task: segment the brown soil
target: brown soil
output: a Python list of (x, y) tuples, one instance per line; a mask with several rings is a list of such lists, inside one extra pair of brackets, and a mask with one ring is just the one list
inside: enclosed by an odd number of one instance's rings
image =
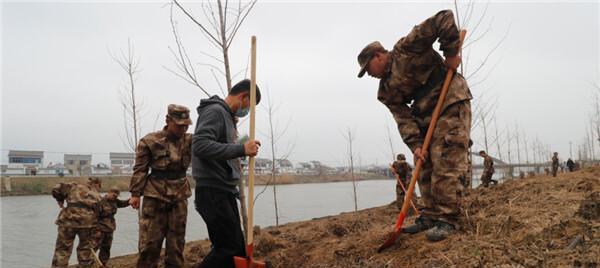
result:
[[(257, 231), (256, 243), (257, 259), (269, 261), (272, 267), (499, 267), (600, 267), (600, 168), (596, 167), (568, 174), (560, 174), (555, 178), (546, 176), (509, 180), (492, 188), (472, 190), (466, 194), (464, 201), (464, 220), (462, 230), (447, 240), (435, 243), (428, 242), (423, 234), (409, 235), (402, 234), (394, 246), (379, 254), (375, 252), (391, 230), (399, 209), (393, 204), (361, 211), (282, 225), (278, 228), (270, 227)], [(209, 250), (210, 241), (205, 240), (189, 242), (186, 248), (186, 267), (193, 267)], [(135, 255), (116, 257), (109, 262), (109, 267), (134, 267)]]

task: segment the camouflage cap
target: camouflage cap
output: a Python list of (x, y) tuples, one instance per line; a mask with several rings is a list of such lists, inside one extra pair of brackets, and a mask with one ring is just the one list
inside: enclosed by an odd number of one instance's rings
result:
[(397, 156), (397, 160), (406, 160), (405, 155), (403, 154), (398, 154)]
[(176, 124), (179, 125), (190, 125), (192, 124), (192, 120), (190, 118), (190, 111), (187, 107), (175, 104), (171, 104), (169, 105), (168, 106), (168, 112), (167, 116), (172, 119), (173, 119)]
[(116, 186), (115, 188), (114, 186), (110, 188), (108, 192), (110, 193), (111, 192), (115, 193), (118, 197), (120, 195), (120, 191)]
[(367, 65), (371, 59), (375, 54), (375, 52), (384, 52), (386, 51), (384, 47), (382, 46), (380, 42), (376, 41), (374, 41), (363, 48), (363, 50), (359, 53), (358, 58), (358, 62), (360, 66), (360, 70), (358, 74), (359, 79), (360, 78), (365, 74)]

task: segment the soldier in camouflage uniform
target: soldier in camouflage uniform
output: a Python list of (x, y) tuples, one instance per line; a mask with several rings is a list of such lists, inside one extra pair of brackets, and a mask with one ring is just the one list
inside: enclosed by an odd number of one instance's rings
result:
[[(69, 183), (58, 183), (52, 190), (52, 196), (56, 199), (61, 210), (55, 223), (58, 225), (58, 232), (52, 264), (52, 268), (60, 268), (67, 267), (72, 252), (75, 236), (79, 237), (79, 243), (77, 247), (77, 256), (79, 267), (91, 267), (94, 263), (92, 256), (93, 244), (93, 230), (96, 226), (98, 222), (98, 210), (101, 197), (98, 192), (101, 187), (101, 181), (97, 178), (89, 178), (87, 184)], [(67, 204), (65, 208), (65, 200)]]
[(559, 163), (558, 154), (557, 152), (554, 152), (552, 159), (552, 176), (555, 177), (557, 176), (557, 172), (559, 167)]
[(165, 267), (183, 267), (184, 261), (183, 256), (187, 218), (187, 200), (191, 195), (190, 185), (186, 175), (191, 159), (191, 147), (192, 135), (186, 132), (192, 122), (189, 116), (189, 109), (183, 106), (171, 104), (168, 108), (168, 113), (166, 117), (166, 126), (160, 131), (148, 134), (139, 141), (136, 151), (136, 156), (133, 175), (130, 184), (131, 197), (129, 202), (133, 208), (138, 209), (140, 204), (140, 196), (144, 196), (139, 221), (139, 253), (137, 267), (142, 268), (153, 268), (158, 266), (161, 249), (164, 240), (166, 240), (165, 261)]
[[(413, 28), (409, 34), (398, 41), (391, 51), (387, 51), (379, 42), (372, 42), (361, 51), (358, 57), (360, 67), (359, 78), (366, 72), (371, 76), (380, 79), (378, 94), (378, 100), (388, 107), (396, 122), (401, 136), (413, 153), (415, 157), (425, 162), (419, 181), (421, 196), (424, 202), (424, 209), (414, 225), (404, 229), (405, 232), (414, 233), (427, 230), (427, 238), (431, 241), (443, 240), (457, 228), (461, 209), (461, 197), (463, 188), (460, 178), (466, 176), (468, 168), (467, 154), (471, 122), (471, 112), (470, 101), (472, 97), (466, 81), (460, 74), (456, 74), (452, 81), (432, 138), (429, 151), (425, 152), (421, 149), (433, 111), (438, 99), (448, 68), (455, 69), (460, 63), (459, 51), (460, 47), (459, 33), (451, 11), (447, 10), (438, 13)], [(439, 39), (440, 47), (444, 54), (445, 60), (433, 48), (433, 43)]]
[[(397, 159), (392, 165), (393, 169), (395, 173), (398, 177), (405, 188), (407, 188), (411, 178), (410, 177), (411, 168), (407, 162), (404, 154), (398, 154)], [(396, 187), (396, 203), (399, 208), (403, 207), (402, 206), (405, 195), (403, 188), (397, 180)], [(415, 197), (413, 194), (413, 199)]]
[(103, 265), (106, 266), (106, 264), (110, 258), (110, 254), (113, 238), (113, 234), (116, 229), (115, 215), (118, 208), (123, 208), (129, 206), (129, 200), (120, 200), (117, 198), (121, 192), (116, 188), (111, 188), (108, 192), (102, 199), (100, 202), (100, 208), (99, 223), (96, 229), (96, 244), (94, 250), (99, 252), (98, 256)]
[(489, 183), (497, 184), (498, 181), (493, 179), (492, 178), (495, 171), (493, 164), (493, 159), (483, 150), (479, 152), (479, 155), (484, 158), (484, 169), (481, 176), (481, 182), (483, 187), (489, 187)]

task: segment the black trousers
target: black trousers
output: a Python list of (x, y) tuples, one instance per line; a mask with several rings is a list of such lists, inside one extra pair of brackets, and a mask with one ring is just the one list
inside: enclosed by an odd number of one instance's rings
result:
[(196, 187), (195, 192), (195, 207), (207, 225), (208, 232), (212, 247), (210, 252), (203, 260), (199, 266), (201, 268), (222, 268), (235, 267), (233, 261), (233, 256), (245, 256), (245, 243), (243, 233), (241, 229), (239, 212), (236, 199), (233, 193), (214, 188), (206, 187)]

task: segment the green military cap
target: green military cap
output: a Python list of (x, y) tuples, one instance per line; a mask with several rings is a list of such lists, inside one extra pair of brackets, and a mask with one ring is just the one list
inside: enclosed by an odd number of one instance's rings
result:
[(380, 42), (376, 41), (374, 41), (363, 48), (363, 50), (359, 53), (358, 58), (358, 62), (360, 66), (360, 70), (357, 77), (361, 78), (364, 74), (366, 72), (366, 68), (368, 64), (372, 58), (375, 54), (375, 52), (384, 52), (386, 51), (384, 47), (382, 46)]
[(167, 116), (174, 120), (174, 122), (178, 125), (190, 125), (192, 124), (192, 120), (190, 118), (190, 111), (187, 107), (180, 105), (175, 104), (171, 104), (169, 105), (168, 106), (168, 112)]
[(88, 179), (88, 183), (96, 183), (101, 184), (101, 179), (97, 177), (89, 177)]
[(116, 194), (118, 196), (120, 195), (120, 191), (116, 186), (115, 188), (114, 186), (110, 188), (108, 192), (112, 192)]

